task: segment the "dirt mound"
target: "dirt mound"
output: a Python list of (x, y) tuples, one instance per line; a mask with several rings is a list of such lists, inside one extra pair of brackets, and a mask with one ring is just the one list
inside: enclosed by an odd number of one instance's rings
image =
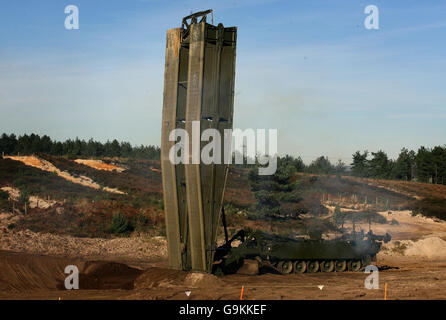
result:
[(148, 289), (156, 287), (169, 287), (177, 285), (184, 282), (186, 278), (187, 272), (175, 270), (153, 267), (148, 269), (141, 275), (135, 280), (135, 289)]
[(208, 287), (217, 287), (221, 285), (221, 281), (215, 276), (211, 274), (199, 273), (194, 272), (190, 273), (184, 271), (161, 268), (154, 267), (148, 269), (140, 276), (135, 281), (135, 289), (149, 289), (157, 287), (166, 287), (185, 286), (189, 288)]
[(0, 251), (0, 291), (21, 291), (57, 289), (58, 287), (65, 279), (64, 270), (66, 266), (75, 263), (71, 260), (38, 255), (33, 255)]
[(422, 239), (412, 243), (413, 244), (409, 244), (408, 249), (404, 252), (408, 256), (423, 256), (429, 258), (446, 258), (446, 241), (443, 240), (437, 237), (427, 237), (429, 238)]
[(446, 259), (446, 241), (445, 241), (438, 237), (428, 237), (415, 241), (409, 240), (393, 241), (383, 246), (383, 249), (380, 253), (380, 255), (395, 256), (401, 256), (421, 258), (428, 259)]
[(134, 288), (134, 281), (143, 271), (139, 269), (133, 268), (121, 263), (101, 261), (83, 261), (76, 259), (72, 259), (19, 253), (3, 251), (0, 251), (0, 291), (6, 292), (11, 291), (20, 292), (25, 291), (48, 290), (65, 290), (64, 283), (65, 279), (68, 275), (64, 273), (65, 267), (69, 265), (74, 265), (78, 267), (79, 273), (79, 289), (84, 290), (93, 289), (97, 290), (120, 289), (130, 290)]
[(257, 260), (244, 259), (244, 263), (241, 267), (237, 272), (238, 274), (251, 275), (255, 275), (259, 274), (259, 264)]
[(139, 269), (133, 268), (121, 263), (98, 261), (89, 261), (82, 264), (82, 272), (80, 269), (79, 280), (79, 285), (80, 289), (94, 289), (98, 290), (121, 289), (130, 290), (134, 288), (134, 281), (143, 271)]
[(221, 286), (221, 282), (215, 275), (204, 273), (188, 273), (185, 280), (184, 285), (191, 287), (216, 287)]

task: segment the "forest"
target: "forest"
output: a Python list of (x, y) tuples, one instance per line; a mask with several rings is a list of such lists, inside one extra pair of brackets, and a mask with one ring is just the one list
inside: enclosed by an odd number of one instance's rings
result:
[(38, 153), (44, 153), (56, 156), (66, 156), (70, 158), (76, 157), (90, 157), (94, 158), (109, 157), (135, 158), (139, 159), (156, 160), (160, 160), (160, 148), (156, 146), (133, 146), (128, 142), (119, 142), (115, 139), (104, 143), (91, 139), (87, 141), (79, 139), (68, 139), (63, 142), (55, 141), (46, 135), (40, 136), (33, 133), (29, 135), (25, 134), (17, 137), (16, 135), (12, 134), (9, 135), (4, 133), (0, 138), (0, 151), (6, 155), (26, 155)]

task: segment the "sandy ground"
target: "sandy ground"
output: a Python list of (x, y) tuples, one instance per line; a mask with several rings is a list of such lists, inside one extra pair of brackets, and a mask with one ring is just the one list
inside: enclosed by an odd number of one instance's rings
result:
[(86, 165), (93, 168), (98, 170), (113, 171), (122, 172), (126, 170), (126, 168), (119, 166), (111, 164), (106, 163), (101, 160), (85, 159), (76, 159), (75, 162), (81, 164)]
[(8, 226), (20, 218), (16, 215), (4, 213), (0, 215), (0, 250), (57, 256), (74, 257), (87, 259), (96, 258), (105, 259), (116, 258), (120, 260), (135, 260), (140, 261), (151, 260), (155, 261), (167, 258), (167, 247), (165, 239), (161, 237), (147, 237), (143, 236), (127, 238), (104, 239), (100, 238), (80, 238), (69, 236), (63, 236), (46, 233), (36, 233), (29, 230), (21, 231), (10, 230)]
[[(50, 162), (39, 158), (35, 156), (6, 156), (3, 158), (6, 158), (17, 161), (20, 161), (26, 165), (34, 167), (44, 171), (53, 172), (59, 176), (69, 181), (88, 187), (96, 189), (101, 189), (101, 187), (98, 183), (94, 182), (91, 178), (84, 176), (75, 177), (66, 171), (62, 171), (55, 166)], [(125, 194), (125, 193), (115, 188), (103, 187), (102, 189), (108, 192), (120, 194)]]
[[(34, 208), (38, 207), (39, 208), (46, 209), (58, 203), (57, 201), (48, 199), (43, 199), (36, 196), (29, 196), (29, 207)], [(14, 201), (18, 201), (18, 200), (20, 196), (20, 190), (16, 188), (10, 187), (2, 187), (0, 189), (4, 191), (9, 193), (10, 198), (14, 200)]]
[[(402, 211), (392, 211), (380, 212), (379, 213), (387, 219), (388, 223), (386, 224), (378, 224), (376, 223), (372, 224), (372, 231), (376, 234), (383, 234), (388, 233), (392, 236), (392, 240), (411, 240), (415, 241), (427, 237), (438, 237), (446, 240), (446, 221), (442, 221), (438, 219), (433, 219), (420, 215), (412, 216), (412, 212), (408, 210), (404, 210)], [(356, 229), (358, 232), (361, 228), (367, 233), (369, 229), (368, 223), (356, 223)], [(352, 229), (352, 224), (349, 222), (344, 225), (350, 230)], [(397, 224), (391, 224), (391, 220), (396, 220)]]
[[(3, 271), (0, 275), (0, 299), (175, 299), (225, 299), (238, 300), (244, 286), (244, 300), (296, 299), (384, 299), (384, 288), (387, 283), (386, 299), (446, 299), (446, 261), (420, 261), (416, 259), (394, 259), (381, 261), (401, 268), (379, 272), (379, 289), (366, 289), (364, 283), (368, 275), (361, 272), (351, 273), (342, 273), (292, 274), (286, 276), (268, 273), (259, 275), (229, 275), (218, 278), (212, 275), (171, 270), (166, 268), (166, 261), (154, 262), (144, 267), (107, 261), (66, 258), (7, 252), (0, 251), (0, 267)], [(63, 272), (66, 265), (76, 265), (80, 273), (80, 290), (65, 290), (63, 284), (66, 276)], [(190, 291), (190, 295), (186, 296), (186, 291)]]
[[(381, 215), (388, 221), (384, 224), (372, 223), (372, 231), (376, 234), (383, 234), (388, 233), (392, 236), (392, 240), (411, 240), (415, 241), (427, 237), (437, 237), (446, 240), (446, 222), (439, 219), (435, 219), (423, 216), (420, 214), (416, 215), (412, 215), (412, 211), (408, 210), (390, 211), (377, 212)], [(368, 223), (362, 222), (356, 222), (355, 230), (360, 232), (361, 228), (366, 234), (369, 230), (369, 226)], [(344, 228), (350, 233), (353, 229), (352, 221), (345, 221)], [(334, 212), (335, 206), (325, 205), (331, 211), (325, 218), (330, 218)], [(341, 211), (362, 211), (359, 209), (347, 209), (341, 208)], [(336, 236), (334, 233), (332, 237)]]
[[(400, 237), (410, 234), (411, 238), (391, 240), (378, 255), (377, 267), (381, 267), (378, 289), (366, 289), (365, 281), (369, 274), (358, 272), (277, 275), (264, 269), (260, 275), (247, 275), (237, 274), (220, 277), (199, 273), (190, 273), (168, 269), (166, 243), (162, 238), (85, 239), (34, 233), (30, 231), (15, 232), (6, 226), (17, 218), (7, 214), (0, 214), (0, 299), (239, 299), (242, 287), (244, 287), (244, 299), (252, 300), (265, 299), (384, 299), (384, 288), (387, 283), (387, 299), (446, 299), (446, 242), (438, 235), (443, 231), (444, 223), (417, 216), (413, 217), (406, 212), (393, 212), (393, 217), (399, 221), (400, 225), (383, 225), (381, 231), (400, 232)], [(64, 289), (65, 269), (69, 265), (76, 265), (80, 273), (80, 290), (68, 290)], [(186, 291), (192, 292), (187, 297)], [(433, 229), (429, 235), (428, 228)]]

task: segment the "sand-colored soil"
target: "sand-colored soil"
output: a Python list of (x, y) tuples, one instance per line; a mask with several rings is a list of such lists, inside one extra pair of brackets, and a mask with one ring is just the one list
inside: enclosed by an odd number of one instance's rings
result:
[(112, 164), (110, 164), (106, 163), (101, 160), (85, 159), (76, 159), (75, 162), (81, 164), (85, 165), (98, 170), (122, 172), (126, 170), (126, 168)]
[[(96, 189), (101, 189), (101, 187), (98, 183), (94, 182), (91, 178), (84, 176), (75, 177), (66, 171), (62, 171), (55, 166), (50, 162), (39, 158), (35, 156), (6, 156), (3, 158), (6, 158), (17, 161), (20, 161), (26, 165), (30, 166), (46, 171), (55, 173), (59, 176), (69, 181), (88, 187)], [(115, 188), (103, 187), (102, 189), (108, 192), (120, 194), (125, 194), (125, 193)]]
[(134, 281), (143, 271), (137, 268), (130, 267), (125, 264), (105, 261), (87, 261), (75, 258), (68, 258), (0, 251), (0, 271), (0, 298), (4, 293), (12, 294), (22, 292), (57, 292), (65, 289), (64, 281), (68, 274), (64, 274), (66, 266), (77, 266), (79, 273), (79, 287), (85, 290), (99, 289), (102, 290), (125, 289), (133, 289), (133, 285)]
[[(430, 218), (420, 215), (413, 216), (411, 210), (403, 210), (401, 211), (391, 211), (379, 212), (383, 216), (387, 219), (388, 223), (384, 224), (372, 223), (372, 231), (376, 234), (383, 234), (388, 233), (392, 236), (392, 240), (416, 240), (428, 237), (437, 237), (446, 240), (446, 221)], [(356, 222), (356, 231), (360, 231), (362, 229), (367, 233), (369, 229), (368, 223), (360, 223)], [(352, 223), (348, 221), (344, 225), (350, 232), (352, 228)], [(394, 220), (394, 224), (392, 224), (392, 220)]]
[(442, 259), (446, 261), (446, 241), (440, 238), (434, 236), (430, 236), (416, 241), (408, 240), (395, 240), (388, 243), (383, 246), (383, 250), (379, 253), (379, 257), (392, 256), (398, 256), (413, 257), (421, 259), (435, 260), (436, 259)]
[[(36, 208), (46, 209), (58, 203), (57, 201), (48, 199), (43, 199), (36, 196), (29, 196), (29, 207), (34, 208), (38, 207)], [(11, 200), (12, 198), (15, 202), (19, 199), (20, 195), (20, 190), (16, 188), (10, 187), (2, 187), (0, 189), (4, 191), (9, 193)]]
[(116, 257), (122, 260), (132, 259), (141, 260), (167, 258), (167, 248), (165, 239), (158, 237), (153, 237), (149, 238), (144, 236), (137, 237), (109, 239), (95, 238), (81, 238), (63, 235), (63, 236), (45, 233), (36, 233), (29, 230), (23, 231), (16, 231), (7, 227), (19, 220), (19, 216), (6, 213), (0, 214), (0, 250), (4, 250), (48, 255), (73, 256), (86, 258), (111, 257)]
[[(370, 275), (361, 272), (329, 273), (280, 275), (269, 273), (254, 276), (237, 274), (220, 277), (204, 274), (183, 272), (166, 268), (166, 261), (155, 263), (145, 267), (131, 266), (118, 262), (87, 260), (69, 257), (55, 257), (0, 251), (0, 267), (3, 271), (0, 275), (0, 299), (157, 299), (175, 299), (188, 300), (205, 299), (234, 300), (239, 299), (242, 286), (244, 286), (244, 300), (295, 299), (384, 299), (384, 287), (387, 282), (387, 299), (446, 299), (446, 261), (393, 260), (384, 262), (400, 269), (392, 269), (379, 272), (379, 289), (365, 289), (365, 278)], [(79, 280), (80, 290), (65, 290), (63, 284), (66, 276), (63, 272), (67, 265), (76, 265), (80, 271)], [(191, 292), (188, 297), (186, 291)]]

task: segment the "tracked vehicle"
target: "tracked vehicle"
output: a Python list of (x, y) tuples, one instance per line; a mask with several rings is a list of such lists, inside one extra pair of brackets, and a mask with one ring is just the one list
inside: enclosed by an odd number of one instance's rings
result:
[[(230, 240), (225, 230), (226, 242), (215, 251), (214, 273), (234, 273), (242, 264), (245, 259), (257, 260), (259, 267), (269, 267), (283, 274), (295, 273), (335, 272), (351, 271), (356, 273), (376, 259), (376, 255), (380, 251), (382, 243), (390, 241), (391, 237), (387, 233), (383, 236), (375, 235), (371, 230), (367, 234), (354, 232), (350, 234), (345, 234), (335, 239), (330, 240), (318, 239), (297, 239), (280, 236), (258, 231), (239, 230)], [(236, 240), (240, 240), (240, 245), (232, 248), (232, 243)]]

